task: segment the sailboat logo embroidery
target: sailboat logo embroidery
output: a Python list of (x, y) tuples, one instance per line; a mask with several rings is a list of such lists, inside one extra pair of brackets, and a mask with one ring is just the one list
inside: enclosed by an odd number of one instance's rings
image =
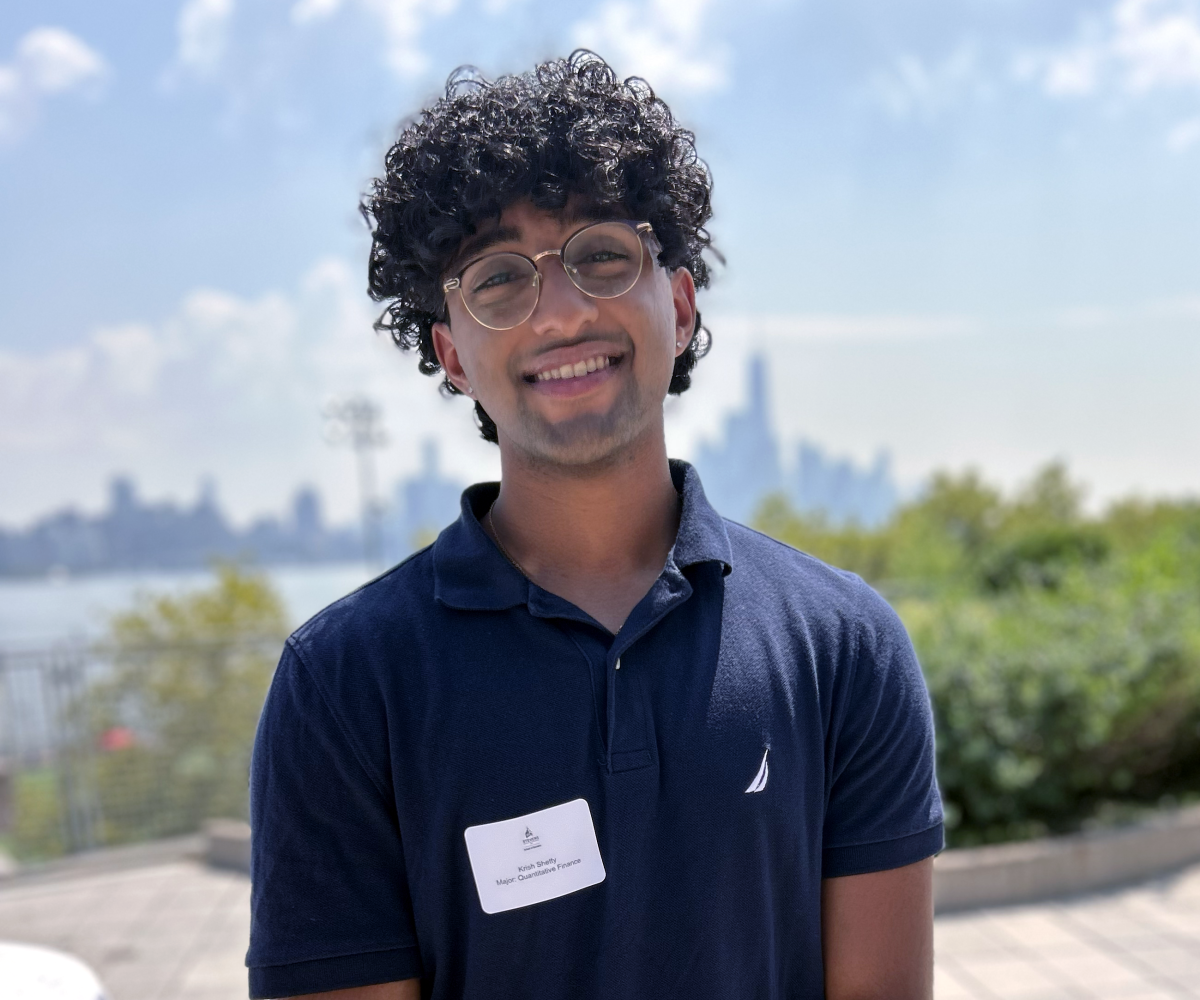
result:
[(769, 747), (764, 750), (763, 758), (757, 773), (751, 783), (745, 790), (746, 794), (762, 792), (767, 784), (769, 772), (768, 757), (769, 751)]

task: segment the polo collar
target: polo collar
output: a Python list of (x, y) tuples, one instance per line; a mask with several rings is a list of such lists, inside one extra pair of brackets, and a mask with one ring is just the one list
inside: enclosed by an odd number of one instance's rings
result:
[(727, 575), (732, 569), (732, 557), (731, 546), (723, 517), (708, 502), (698, 473), (691, 464), (673, 458), (669, 463), (673, 482), (682, 499), (680, 523), (672, 553), (673, 562), (681, 569), (703, 562), (720, 562), (723, 566), (723, 573)]
[[(440, 533), (432, 548), (435, 599), (446, 605), (463, 610), (502, 610), (531, 603), (540, 606), (544, 592), (514, 567), (485, 532), (480, 521), (499, 494), (499, 482), (485, 482), (468, 487), (462, 494), (459, 518)], [(685, 461), (670, 460), (672, 482), (682, 498), (680, 526), (666, 567), (681, 570), (702, 562), (720, 562), (726, 575), (731, 569), (731, 547), (723, 519), (707, 501), (697, 471)]]

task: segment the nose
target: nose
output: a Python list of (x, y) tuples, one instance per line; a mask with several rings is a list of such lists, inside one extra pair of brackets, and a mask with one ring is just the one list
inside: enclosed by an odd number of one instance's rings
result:
[[(565, 271), (560, 252), (538, 254), (538, 268), (540, 291), (538, 302), (529, 321), (534, 332), (540, 335), (551, 335), (567, 339), (574, 337), (586, 324), (595, 322), (599, 316), (599, 307), (596, 300), (579, 289), (570, 279)], [(557, 264), (544, 258), (551, 256), (557, 257)]]

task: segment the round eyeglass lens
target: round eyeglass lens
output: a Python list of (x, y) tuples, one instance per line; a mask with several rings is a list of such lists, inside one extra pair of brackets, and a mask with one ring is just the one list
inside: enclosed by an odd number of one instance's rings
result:
[(637, 282), (642, 266), (643, 246), (639, 235), (633, 227), (620, 222), (606, 222), (587, 227), (573, 236), (564, 247), (563, 263), (572, 281), (584, 292), (597, 298), (613, 298), (624, 294)]
[(525, 321), (532, 313), (537, 303), (539, 283), (534, 265), (526, 257), (509, 253), (495, 253), (487, 256), (474, 264), (463, 273), (461, 283), (464, 304), (475, 319), (484, 326), (494, 329), (510, 329)]

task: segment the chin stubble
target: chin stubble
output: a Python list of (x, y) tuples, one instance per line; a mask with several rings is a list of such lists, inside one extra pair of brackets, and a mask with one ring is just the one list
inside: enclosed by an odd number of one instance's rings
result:
[(519, 406), (518, 416), (525, 440), (519, 444), (534, 459), (552, 465), (588, 465), (604, 460), (620, 450), (637, 436), (642, 408), (639, 388), (633, 379), (629, 379), (609, 410), (604, 413), (589, 413), (556, 423), (550, 423), (522, 402)]

